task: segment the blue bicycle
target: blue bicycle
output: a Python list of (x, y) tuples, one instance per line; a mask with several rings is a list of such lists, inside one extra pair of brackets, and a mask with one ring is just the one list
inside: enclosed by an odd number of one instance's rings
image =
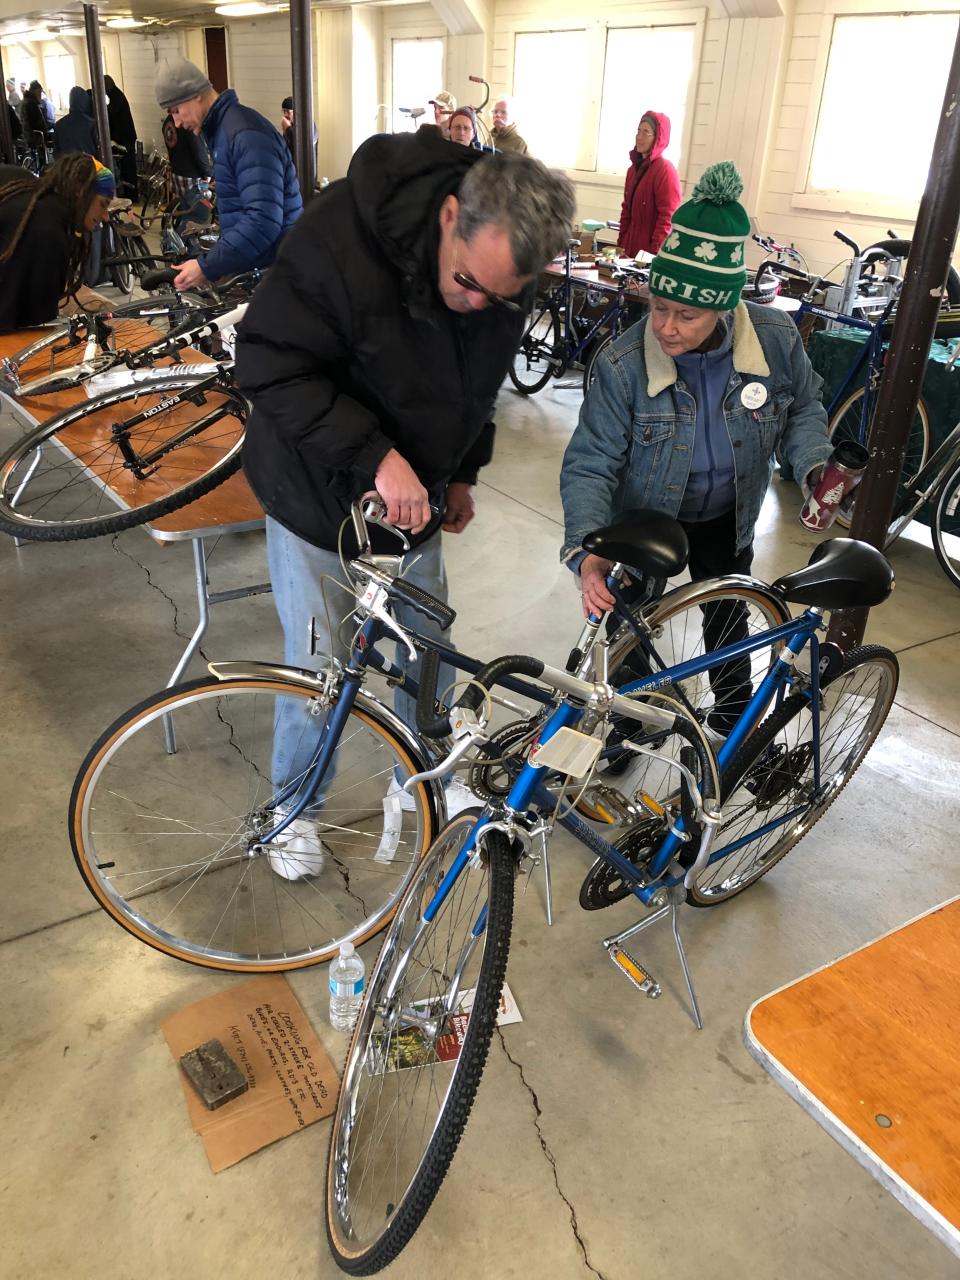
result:
[[(696, 1025), (701, 1018), (679, 931), (678, 908), (683, 901), (702, 908), (727, 900), (759, 879), (814, 825), (858, 767), (887, 717), (898, 684), (895, 654), (876, 645), (843, 652), (820, 640), (826, 610), (879, 604), (892, 590), (893, 574), (882, 554), (863, 543), (839, 539), (820, 544), (807, 567), (766, 586), (739, 579), (780, 602), (787, 620), (670, 667), (658, 662), (656, 628), (645, 626), (643, 608), (607, 639), (604, 618), (588, 621), (564, 671), (525, 655), (503, 657), (482, 667), (449, 714), (437, 709), (432, 686), (437, 658), (428, 656), (418, 702), (418, 727), (427, 736), (447, 735), (454, 745), (440, 765), (408, 780), (409, 790), (437, 779), (496, 739), (487, 699), (496, 682), (521, 677), (545, 686), (557, 701), (512, 760), (506, 783), (485, 804), (448, 822), (417, 868), (398, 905), (377, 960), (346, 1061), (327, 1165), (326, 1222), (330, 1245), (341, 1268), (356, 1276), (373, 1273), (393, 1260), (421, 1223), (444, 1177), (467, 1121), (493, 1033), (509, 949), (515, 880), (520, 869), (546, 859), (549, 835), (559, 824), (597, 856), (581, 890), (581, 904), (595, 910), (632, 894), (651, 914), (602, 942), (615, 967), (649, 997), (660, 994), (656, 979), (623, 948), (626, 941), (660, 919), (670, 919)], [(615, 562), (608, 582), (617, 593), (624, 564), (653, 578), (672, 577), (686, 564), (686, 540), (678, 524), (662, 516), (638, 512), (634, 518), (588, 536), (584, 548)], [(637, 757), (642, 783), (620, 781), (622, 805), (634, 818), (613, 844), (576, 813), (575, 802), (599, 771), (627, 753)], [(721, 737), (702, 710), (732, 687), (746, 703), (729, 732)], [(647, 663), (646, 673), (615, 690), (611, 681), (632, 656)], [(716, 583), (699, 583), (686, 590), (708, 593), (686, 620), (702, 628)], [(610, 746), (612, 718), (631, 727)], [(787, 601), (806, 606), (800, 618), (788, 618)], [(661, 770), (656, 795), (651, 789), (651, 770)]]

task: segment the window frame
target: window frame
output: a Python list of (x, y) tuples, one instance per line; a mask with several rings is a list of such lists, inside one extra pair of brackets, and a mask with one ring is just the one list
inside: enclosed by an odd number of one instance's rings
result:
[[(665, 27), (692, 27), (694, 36), (684, 124), (680, 145), (681, 162), (678, 169), (681, 180), (685, 180), (689, 169), (707, 10), (699, 7), (654, 10), (627, 6), (607, 16), (589, 18), (569, 16), (543, 17), (527, 16), (510, 20), (501, 26), (507, 35), (507, 74), (510, 94), (519, 94), (514, 84), (517, 34), (545, 34), (564, 31), (585, 31), (589, 64), (588, 83), (593, 86), (585, 105), (588, 124), (587, 134), (594, 138), (594, 163), (598, 144), (607, 36), (610, 30)], [(617, 172), (608, 172), (593, 168), (567, 167), (563, 171), (574, 184), (586, 183), (613, 190), (622, 188), (627, 161), (625, 156), (622, 169)], [(522, 120), (518, 128), (523, 133)], [(587, 158), (581, 153), (579, 160)]]
[(793, 208), (914, 223), (918, 213), (920, 198), (900, 198), (896, 196), (836, 189), (810, 188), (809, 178), (836, 18), (861, 18), (954, 13), (960, 18), (960, 6), (956, 0), (924, 0), (922, 6), (905, 9), (903, 0), (824, 0), (824, 10), (821, 20), (813, 77), (809, 86), (810, 106), (802, 131), (791, 203)]
[[(445, 87), (449, 60), (448, 30), (442, 22), (429, 22), (419, 21), (415, 24), (389, 23), (385, 21), (382, 34), (383, 61), (382, 70), (383, 100), (387, 107), (387, 120), (388, 132), (392, 124), (396, 108), (393, 101), (394, 83), (393, 71), (394, 55), (393, 46), (395, 41), (415, 41), (420, 42), (441, 40), (443, 49), (441, 86)], [(433, 123), (433, 118), (429, 113), (420, 119), (420, 123)], [(430, 91), (438, 92), (439, 87)]]

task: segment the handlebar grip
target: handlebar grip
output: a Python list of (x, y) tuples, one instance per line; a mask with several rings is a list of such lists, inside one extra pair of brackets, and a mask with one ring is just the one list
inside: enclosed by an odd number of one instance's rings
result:
[(420, 668), (420, 675), (416, 705), (416, 720), (419, 733), (427, 738), (439, 738), (449, 735), (451, 731), (449, 715), (445, 712), (438, 715), (436, 709), (437, 686), (440, 663), (439, 653), (435, 650), (427, 650), (422, 657)]
[(161, 268), (145, 272), (140, 281), (140, 287), (147, 291), (158, 288), (167, 284), (172, 284), (179, 270), (175, 268)]
[(855, 256), (859, 257), (861, 252), (858, 244), (839, 230), (834, 230), (834, 237), (851, 249)]
[(388, 591), (391, 596), (402, 601), (436, 623), (445, 631), (451, 626), (456, 617), (455, 611), (446, 604), (420, 588), (402, 579), (396, 579)]
[(494, 660), (482, 667), (473, 678), (471, 683), (459, 698), (459, 705), (469, 710), (477, 711), (483, 700), (483, 693), (480, 687), (489, 688), (501, 681), (505, 676), (516, 674), (525, 675), (535, 679), (543, 675), (544, 663), (540, 660), (522, 655), (507, 655)]

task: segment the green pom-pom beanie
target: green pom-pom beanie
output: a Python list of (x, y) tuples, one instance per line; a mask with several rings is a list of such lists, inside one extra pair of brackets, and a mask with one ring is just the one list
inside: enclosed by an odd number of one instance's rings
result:
[(649, 288), (652, 294), (702, 309), (728, 310), (737, 306), (747, 278), (744, 262), (744, 242), (750, 231), (749, 217), (738, 199), (743, 189), (743, 183), (733, 163), (725, 160), (706, 169), (688, 201), (677, 208), (672, 219), (672, 229), (651, 264)]

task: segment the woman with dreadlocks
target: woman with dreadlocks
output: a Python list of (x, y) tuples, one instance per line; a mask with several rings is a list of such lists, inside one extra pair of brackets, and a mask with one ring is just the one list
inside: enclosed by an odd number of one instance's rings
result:
[(109, 203), (116, 193), (114, 175), (95, 158), (82, 152), (60, 156), (38, 179), (13, 166), (0, 166), (0, 333), (41, 324), (56, 317), (60, 300), (74, 293), (82, 282), (91, 232), (108, 219)]

